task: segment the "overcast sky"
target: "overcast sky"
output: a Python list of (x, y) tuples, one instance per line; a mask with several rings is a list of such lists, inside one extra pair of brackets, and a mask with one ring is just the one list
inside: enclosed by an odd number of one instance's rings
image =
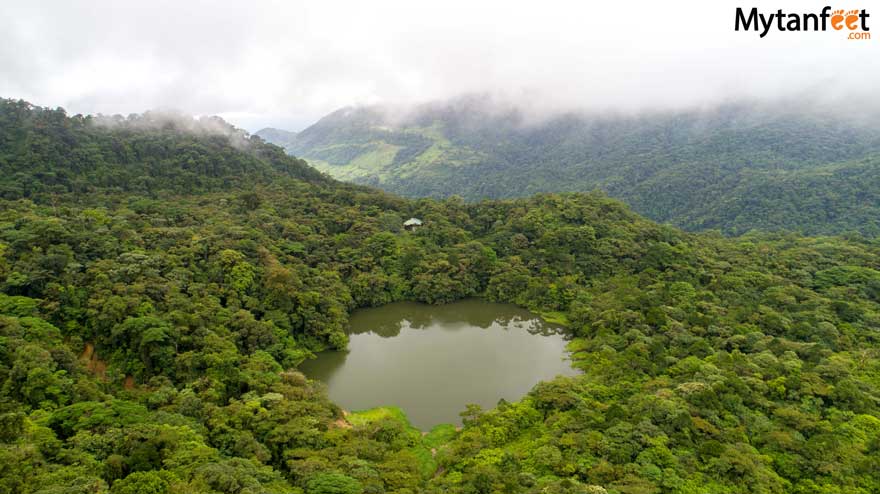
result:
[(868, 0), (850, 7), (867, 7), (876, 40), (848, 41), (842, 32), (796, 33), (770, 32), (765, 38), (733, 30), (734, 8), (758, 6), (763, 10), (819, 11), (826, 3), (809, 0), (615, 1), (604, 2), (535, 0), (524, 2), (500, 1), (275, 1), (88, 1), (0, 0), (0, 97), (22, 98), (43, 106), (62, 106), (72, 113), (126, 114), (157, 108), (175, 109), (198, 115), (217, 114), (250, 132), (269, 125), (298, 131), (338, 107), (360, 104), (421, 102), (477, 92), (511, 100), (541, 111), (580, 109), (638, 110), (712, 104), (721, 100), (819, 95), (844, 104), (875, 99), (880, 80), (880, 5)]

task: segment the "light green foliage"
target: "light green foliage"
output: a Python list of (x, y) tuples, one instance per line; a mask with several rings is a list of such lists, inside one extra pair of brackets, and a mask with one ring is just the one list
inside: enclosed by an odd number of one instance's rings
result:
[(334, 473), (324, 473), (316, 476), (308, 482), (307, 493), (310, 494), (362, 494), (364, 491), (362, 485), (356, 479), (342, 474)]
[(114, 483), (110, 493), (115, 494), (166, 494), (170, 492), (171, 485), (169, 481), (169, 477), (173, 478), (165, 472), (159, 472), (150, 471), (146, 472), (135, 472), (124, 478)]

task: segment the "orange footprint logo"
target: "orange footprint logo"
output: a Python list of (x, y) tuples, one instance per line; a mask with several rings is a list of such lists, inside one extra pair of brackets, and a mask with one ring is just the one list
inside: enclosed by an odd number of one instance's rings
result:
[(831, 22), (832, 27), (836, 30), (841, 30), (843, 27), (844, 15), (843, 15), (845, 11), (843, 9), (832, 11)]
[[(855, 30), (857, 28), (857, 24), (859, 19), (860, 10), (852, 10), (846, 13), (845, 23), (847, 27), (851, 30)], [(833, 23), (833, 17), (832, 20)]]

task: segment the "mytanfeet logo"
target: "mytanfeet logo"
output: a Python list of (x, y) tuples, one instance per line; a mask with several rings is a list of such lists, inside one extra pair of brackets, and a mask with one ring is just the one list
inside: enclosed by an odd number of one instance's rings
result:
[(759, 12), (758, 8), (754, 7), (746, 14), (742, 8), (736, 8), (735, 30), (753, 30), (760, 33), (761, 38), (765, 37), (774, 26), (779, 32), (804, 31), (827, 31), (829, 26), (836, 31), (844, 31), (848, 34), (847, 38), (856, 40), (871, 39), (870, 29), (868, 25), (868, 19), (871, 15), (864, 9), (833, 9), (829, 6), (825, 6), (820, 13), (786, 13), (780, 8), (777, 12), (765, 13)]

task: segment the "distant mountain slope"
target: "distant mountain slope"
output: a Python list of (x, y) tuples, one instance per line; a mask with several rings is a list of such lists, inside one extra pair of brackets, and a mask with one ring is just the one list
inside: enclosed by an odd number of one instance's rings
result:
[(469, 199), (518, 197), (545, 191), (585, 191), (600, 189), (629, 203), (635, 210), (658, 221), (669, 222), (691, 230), (718, 229), (735, 234), (754, 229), (789, 229), (814, 234), (857, 230), (872, 235), (880, 233), (880, 129), (875, 125), (851, 123), (847, 117), (796, 111), (786, 106), (728, 105), (708, 110), (628, 116), (565, 115), (531, 124), (515, 108), (500, 109), (475, 98), (419, 107), (400, 117), (378, 107), (348, 108), (332, 113), (290, 140), (278, 142), (269, 132), (261, 135), (337, 178), (375, 186), (409, 196), (446, 196), (457, 194)]
[(290, 131), (274, 128), (264, 128), (255, 133), (255, 135), (259, 136), (265, 140), (272, 143), (283, 147), (292, 143), (296, 140), (297, 133)]

